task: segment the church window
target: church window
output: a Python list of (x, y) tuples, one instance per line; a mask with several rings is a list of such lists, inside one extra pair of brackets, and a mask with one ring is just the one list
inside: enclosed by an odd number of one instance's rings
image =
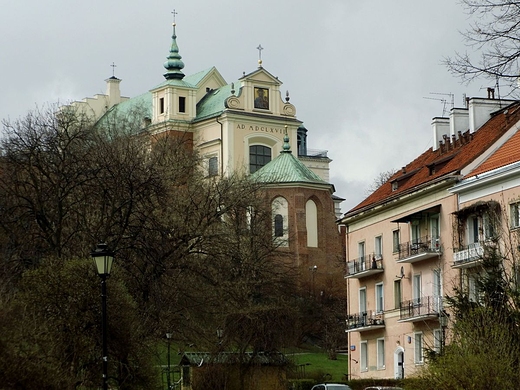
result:
[(186, 111), (186, 98), (182, 96), (180, 96), (179, 99), (179, 112), (181, 113), (185, 113)]
[(160, 98), (159, 101), (159, 112), (160, 114), (164, 114), (165, 110), (164, 102), (164, 98)]
[(276, 245), (283, 247), (288, 247), (289, 245), (288, 236), (289, 238), (288, 217), (288, 203), (286, 199), (280, 196), (274, 199), (272, 203), (272, 220), (273, 236), (274, 236)]
[(271, 161), (271, 148), (261, 145), (253, 145), (249, 147), (249, 151), (250, 173), (253, 173)]
[(218, 157), (214, 156), (215, 157), (210, 157), (208, 160), (208, 176), (217, 176), (218, 174)]
[(312, 200), (308, 200), (305, 207), (306, 213), (306, 219), (307, 241), (307, 247), (318, 247), (318, 233), (317, 212), (317, 208), (316, 203)]
[(277, 237), (281, 237), (284, 235), (283, 222), (283, 216), (280, 214), (276, 214), (274, 218), (274, 236)]

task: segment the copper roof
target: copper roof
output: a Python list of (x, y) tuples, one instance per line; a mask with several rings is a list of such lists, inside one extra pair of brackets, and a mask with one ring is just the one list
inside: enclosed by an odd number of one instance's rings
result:
[(447, 138), (437, 150), (429, 149), (393, 175), (389, 180), (361, 202), (346, 213), (345, 218), (392, 200), (430, 184), (447, 179), (452, 175), (459, 175), (461, 170), (476, 159), (511, 128), (520, 118), (520, 102), (515, 102), (509, 106), (492, 114), (491, 118), (477, 131), (473, 133), (466, 132), (454, 140)]

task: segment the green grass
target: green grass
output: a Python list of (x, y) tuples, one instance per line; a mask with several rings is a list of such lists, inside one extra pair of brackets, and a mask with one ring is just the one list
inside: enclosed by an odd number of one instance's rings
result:
[(286, 355), (299, 367), (298, 373), (305, 378), (311, 378), (318, 381), (337, 382), (343, 382), (347, 379), (345, 375), (348, 371), (348, 356), (345, 354), (337, 354), (337, 360), (329, 360), (327, 353), (309, 352), (303, 352), (299, 353), (291, 354)]

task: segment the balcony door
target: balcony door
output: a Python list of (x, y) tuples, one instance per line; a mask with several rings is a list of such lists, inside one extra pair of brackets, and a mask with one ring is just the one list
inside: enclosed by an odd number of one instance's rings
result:
[(440, 312), (442, 308), (442, 295), (441, 274), (441, 270), (436, 268), (433, 272), (433, 287), (434, 309), (436, 312)]
[(367, 312), (367, 307), (366, 292), (366, 288), (361, 288), (359, 291), (359, 312), (362, 314)]
[(421, 302), (421, 295), (422, 289), (421, 282), (422, 284), (421, 278), (421, 274), (415, 274), (413, 277), (413, 300), (414, 304), (420, 304)]

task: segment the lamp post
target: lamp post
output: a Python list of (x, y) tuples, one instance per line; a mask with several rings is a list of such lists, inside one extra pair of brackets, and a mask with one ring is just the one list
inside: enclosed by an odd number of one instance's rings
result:
[(309, 271), (311, 271), (311, 297), (314, 297), (315, 293), (314, 289), (315, 289), (314, 285), (315, 281), (315, 274), (317, 270), (317, 265), (316, 265), (309, 267)]
[(441, 356), (444, 352), (444, 350), (446, 342), (446, 329), (448, 325), (448, 320), (449, 314), (445, 312), (443, 309), (439, 315), (439, 323), (441, 327)]
[(106, 280), (110, 274), (114, 256), (114, 253), (108, 249), (108, 246), (104, 243), (100, 243), (95, 250), (90, 253), (95, 263), (99, 275), (101, 279), (102, 301), (102, 363), (103, 375), (102, 373), (103, 383), (102, 389), (107, 390), (108, 386), (107, 382), (108, 378), (108, 361), (107, 338), (107, 305), (106, 301), (107, 295), (106, 284)]
[(167, 365), (168, 363), (167, 372), (167, 382), (168, 390), (171, 390), (171, 380), (170, 371), (171, 367), (170, 362), (170, 344), (172, 336), (172, 333), (166, 333), (167, 343), (168, 341), (167, 350)]

